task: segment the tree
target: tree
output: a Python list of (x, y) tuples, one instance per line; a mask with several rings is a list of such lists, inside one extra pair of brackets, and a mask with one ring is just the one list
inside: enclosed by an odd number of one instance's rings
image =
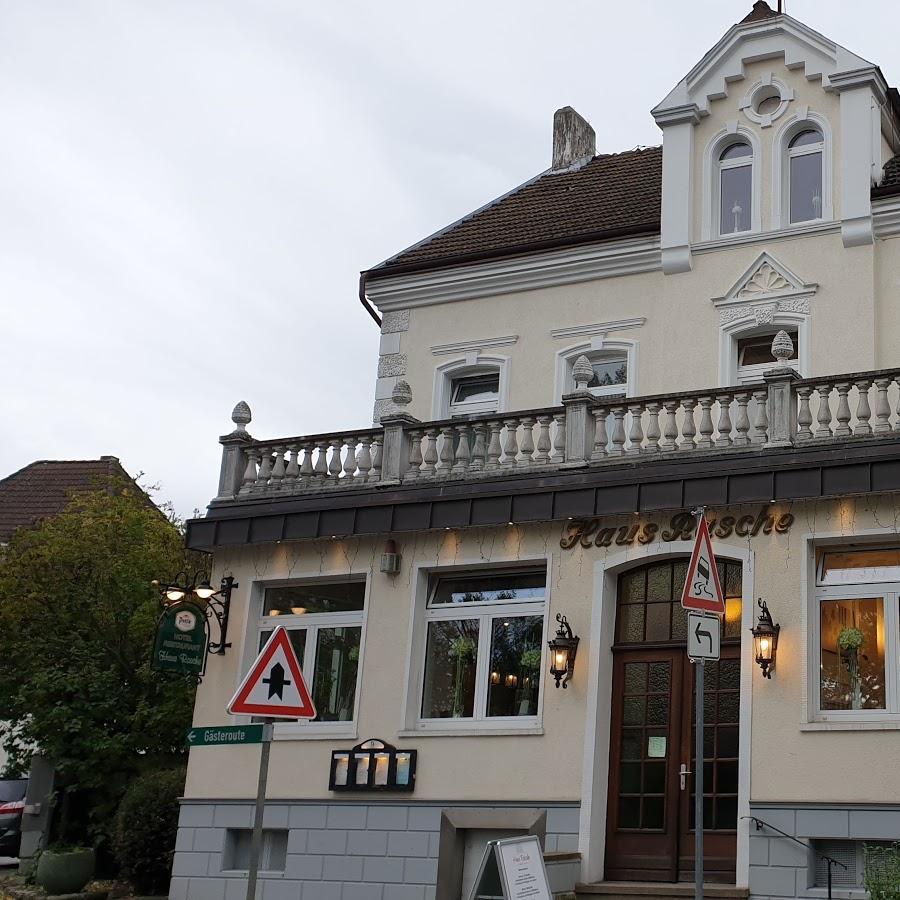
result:
[(149, 585), (153, 578), (168, 578), (187, 566), (179, 530), (133, 482), (125, 481), (74, 496), (66, 510), (35, 528), (15, 532), (0, 568), (0, 733), (9, 756), (8, 771), (24, 772), (35, 748), (53, 761), (61, 791), (55, 832), (59, 840), (105, 842), (115, 809), (128, 781), (139, 771), (171, 764), (184, 756), (184, 735), (191, 722), (194, 688), (186, 681), (150, 672), (150, 658), (159, 609), (157, 592)]

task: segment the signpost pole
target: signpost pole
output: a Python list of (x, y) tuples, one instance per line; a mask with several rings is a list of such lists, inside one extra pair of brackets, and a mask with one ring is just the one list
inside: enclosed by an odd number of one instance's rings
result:
[(273, 720), (267, 720), (263, 726), (263, 730), (258, 783), (251, 843), (246, 900), (255, 900), (257, 879), (262, 845), (264, 811), (270, 752), (274, 727)]
[(694, 773), (695, 801), (695, 894), (696, 900), (703, 900), (704, 862), (703, 854), (704, 806), (704, 684), (705, 662), (702, 658), (694, 661), (696, 690), (695, 709), (695, 750)]

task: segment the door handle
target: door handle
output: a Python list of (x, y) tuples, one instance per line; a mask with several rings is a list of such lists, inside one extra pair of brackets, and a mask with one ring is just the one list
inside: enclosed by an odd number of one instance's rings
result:
[(682, 763), (680, 767), (679, 773), (680, 779), (680, 788), (683, 792), (686, 788), (687, 775), (692, 774), (685, 763)]

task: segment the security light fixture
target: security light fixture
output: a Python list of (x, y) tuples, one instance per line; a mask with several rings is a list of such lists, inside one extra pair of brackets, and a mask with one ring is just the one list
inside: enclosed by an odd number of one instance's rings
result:
[(758, 604), (761, 610), (755, 627), (751, 629), (754, 645), (755, 660), (762, 670), (765, 678), (771, 679), (771, 670), (775, 667), (778, 639), (780, 628), (780, 624), (774, 624), (766, 602), (760, 598)]
[(555, 638), (547, 642), (551, 656), (550, 674), (555, 678), (555, 685), (558, 689), (561, 683), (564, 690), (573, 674), (575, 659), (579, 642), (579, 637), (574, 635), (565, 615), (557, 613), (556, 620), (559, 624)]
[(232, 589), (239, 587), (232, 576), (223, 577), (218, 591), (212, 587), (207, 576), (201, 579), (201, 573), (195, 573), (190, 577), (187, 572), (179, 572), (170, 584), (163, 584), (158, 580), (152, 580), (151, 585), (159, 589), (163, 606), (170, 606), (186, 600), (193, 602), (202, 610), (208, 620), (215, 619), (219, 628), (219, 642), (208, 641), (208, 652), (223, 656), (226, 649), (232, 645), (226, 641)]

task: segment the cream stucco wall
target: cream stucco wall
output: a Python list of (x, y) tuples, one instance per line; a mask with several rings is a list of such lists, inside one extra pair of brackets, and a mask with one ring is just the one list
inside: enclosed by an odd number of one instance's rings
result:
[[(589, 713), (590, 671), (603, 671), (610, 652), (608, 633), (595, 639), (604, 604), (608, 612), (615, 599), (598, 574), (615, 559), (618, 567), (672, 552), (674, 546), (658, 540), (646, 545), (560, 549), (567, 523), (425, 534), (399, 541), (404, 565), (395, 580), (377, 571), (383, 541), (367, 539), (288, 543), (217, 554), (216, 573), (234, 573), (241, 586), (235, 593), (230, 635), (235, 645), (224, 657), (212, 657), (197, 698), (196, 725), (227, 724), (225, 706), (238, 681), (245, 648), (248, 602), (258, 584), (278, 579), (364, 574), (371, 580), (361, 668), (358, 738), (276, 740), (271, 757), (270, 798), (326, 798), (330, 752), (373, 736), (421, 752), (415, 799), (449, 801), (524, 800), (585, 800), (581, 760), (586, 739), (600, 734), (596, 753), (605, 754), (603, 730), (608, 724), (608, 680), (597, 685), (599, 716)], [(822, 725), (809, 725), (808, 678), (816, 679), (817, 659), (808, 660), (807, 631), (811, 594), (809, 540), (895, 540), (900, 511), (896, 497), (886, 496), (767, 507), (764, 512), (793, 515), (796, 521), (787, 533), (714, 540), (718, 555), (744, 558), (745, 611), (742, 632), (745, 688), (742, 701), (745, 712), (752, 710), (752, 753), (741, 760), (745, 777), (751, 760), (750, 799), (755, 801), (876, 802), (900, 796), (900, 770), (895, 766), (896, 730), (824, 730)], [(549, 619), (563, 611), (582, 640), (574, 679), (566, 692), (543, 684), (542, 734), (493, 736), (405, 734), (403, 700), (410, 649), (410, 614), (414, 603), (425, 603), (416, 593), (415, 567), (537, 561), (551, 558)], [(191, 752), (186, 794), (195, 798), (250, 797), (254, 794), (258, 748), (198, 748)], [(749, 628), (754, 614), (749, 600), (766, 597), (782, 629), (775, 677), (765, 682), (750, 660)], [(728, 509), (730, 515), (758, 514), (758, 506)], [(633, 517), (604, 520), (603, 525), (635, 525)], [(598, 777), (590, 790), (601, 790), (606, 777)], [(667, 523), (670, 515), (661, 513), (652, 520)], [(415, 672), (423, 661), (417, 656), (410, 664)]]
[[(877, 251), (885, 261), (881, 271), (877, 346), (874, 247), (844, 248), (838, 228), (830, 232), (755, 242), (695, 254), (692, 272), (668, 276), (659, 271), (414, 308), (410, 311), (409, 330), (400, 335), (400, 350), (407, 358), (405, 378), (412, 387), (413, 400), (407, 411), (425, 421), (442, 414), (431, 408), (436, 368), (455, 359), (464, 360), (466, 352), (434, 354), (431, 347), (448, 343), (518, 335), (515, 343), (481, 349), (481, 354), (508, 357), (508, 410), (541, 408), (559, 403), (555, 354), (569, 347), (591, 341), (589, 336), (552, 338), (551, 330), (644, 317), (645, 325), (608, 333), (608, 341), (635, 341), (639, 346), (633, 394), (641, 395), (733, 384), (732, 377), (719, 377), (720, 315), (712, 300), (724, 296), (764, 249), (803, 281), (819, 285), (810, 302), (810, 376), (869, 370), (878, 365), (900, 365), (900, 358), (894, 349), (900, 341), (900, 322), (894, 314), (899, 246), (896, 241), (880, 242)], [(841, 345), (840, 356), (834, 355), (836, 341)]]

